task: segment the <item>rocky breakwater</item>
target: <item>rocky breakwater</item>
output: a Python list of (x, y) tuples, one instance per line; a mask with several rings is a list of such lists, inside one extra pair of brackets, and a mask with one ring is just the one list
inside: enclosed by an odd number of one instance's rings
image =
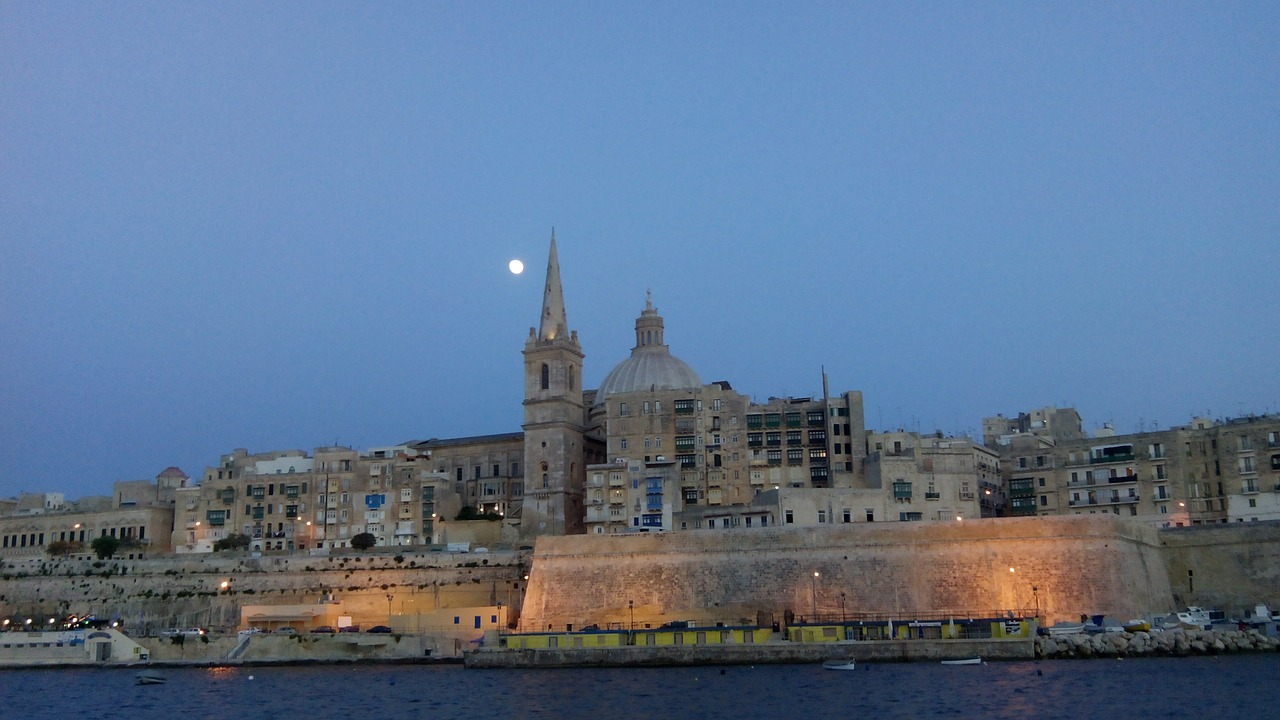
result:
[(1255, 629), (1241, 630), (1204, 630), (1177, 629), (1160, 632), (1077, 634), (1053, 637), (1037, 637), (1035, 643), (1036, 658), (1076, 658), (1204, 655), (1243, 652), (1275, 652), (1280, 649), (1280, 638), (1267, 636)]

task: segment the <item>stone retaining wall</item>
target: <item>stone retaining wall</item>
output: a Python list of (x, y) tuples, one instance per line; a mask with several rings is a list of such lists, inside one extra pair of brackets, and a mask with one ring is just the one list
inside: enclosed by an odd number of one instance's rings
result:
[(427, 613), (441, 608), (487, 606), (500, 602), (507, 607), (519, 607), (528, 554), (517, 552), (496, 552), (477, 554), (423, 552), (399, 555), (387, 554), (338, 555), (329, 557), (180, 556), (166, 559), (89, 561), (47, 558), (43, 563), (5, 562), (0, 584), (0, 616), (40, 617), (93, 614), (101, 618), (119, 619), (130, 634), (141, 635), (171, 627), (201, 626), (230, 631), (240, 627), (241, 605), (311, 604), (330, 594), (343, 604), (343, 612), (360, 624), (386, 624), (387, 614)]

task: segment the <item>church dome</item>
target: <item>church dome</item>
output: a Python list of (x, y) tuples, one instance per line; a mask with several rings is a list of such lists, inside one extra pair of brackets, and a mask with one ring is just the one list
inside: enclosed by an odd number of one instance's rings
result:
[(636, 345), (628, 358), (619, 364), (607, 375), (597, 391), (597, 397), (602, 398), (614, 394), (653, 390), (690, 389), (700, 387), (702, 383), (696, 372), (686, 363), (672, 355), (663, 341), (664, 324), (662, 318), (652, 306), (651, 298), (646, 299), (646, 308), (636, 320)]

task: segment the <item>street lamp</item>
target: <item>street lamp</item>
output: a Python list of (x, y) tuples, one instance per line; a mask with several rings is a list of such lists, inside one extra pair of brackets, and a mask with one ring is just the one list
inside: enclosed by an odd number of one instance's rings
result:
[(392, 604), (394, 596), (391, 592), (385, 595), (388, 605), (388, 624), (390, 623), (392, 611)]
[(840, 591), (841, 615), (841, 621), (843, 624), (846, 620), (845, 604), (846, 600), (846, 594), (844, 591)]
[(628, 600), (628, 604), (630, 617), (629, 624), (629, 631), (633, 636), (634, 632), (634, 600)]
[(1038, 590), (1037, 586), (1033, 585), (1032, 588), (1034, 598), (1035, 610), (1035, 616), (1038, 621), (1039, 618), (1039, 611)]
[(817, 614), (816, 591), (816, 583), (821, 574), (817, 571), (814, 571), (812, 576), (811, 583), (812, 606), (811, 621), (816, 621)]

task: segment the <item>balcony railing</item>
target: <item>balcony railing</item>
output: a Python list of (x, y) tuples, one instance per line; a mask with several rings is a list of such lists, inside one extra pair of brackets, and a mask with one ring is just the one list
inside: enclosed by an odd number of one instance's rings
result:
[(1089, 464), (1117, 463), (1122, 462), (1131, 462), (1135, 460), (1135, 455), (1131, 454), (1116, 454), (1089, 458)]
[(940, 493), (936, 492), (925, 492), (925, 500), (940, 500)]
[(1111, 497), (1091, 499), (1086, 498), (1069, 500), (1069, 505), (1073, 507), (1096, 505), (1128, 504), (1137, 503), (1140, 498), (1136, 495), (1128, 496)]

